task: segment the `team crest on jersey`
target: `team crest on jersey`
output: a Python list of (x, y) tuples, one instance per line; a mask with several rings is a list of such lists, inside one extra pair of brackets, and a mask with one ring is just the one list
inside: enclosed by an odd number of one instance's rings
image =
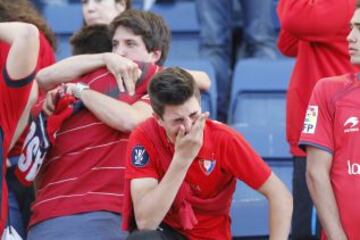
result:
[(305, 121), (304, 119), (303, 133), (314, 134), (316, 128), (318, 116), (318, 106), (316, 105), (309, 105), (306, 112)]
[(199, 161), (200, 167), (201, 169), (207, 176), (211, 174), (214, 169), (216, 165), (216, 160), (211, 160), (203, 159)]
[(132, 151), (132, 165), (136, 167), (142, 167), (146, 166), (149, 161), (149, 156), (144, 147), (142, 146), (135, 146)]

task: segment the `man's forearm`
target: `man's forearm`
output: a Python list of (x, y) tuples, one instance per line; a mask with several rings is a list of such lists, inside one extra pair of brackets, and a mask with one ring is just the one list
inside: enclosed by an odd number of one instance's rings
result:
[(145, 106), (145, 104), (142, 105), (141, 108), (136, 108), (135, 104), (133, 105), (123, 102), (100, 93), (93, 90), (84, 90), (81, 94), (81, 100), (89, 111), (91, 111), (96, 117), (107, 125), (114, 129), (126, 132), (130, 131), (147, 118), (151, 116), (152, 111), (150, 105)]
[(307, 172), (306, 178), (308, 187), (313, 201), (315, 205), (323, 228), (329, 240), (335, 239), (338, 240), (346, 239), (346, 236), (342, 227), (340, 220), (338, 209), (335, 198), (332, 188), (329, 175), (323, 172), (317, 171), (316, 173), (312, 172)]
[(165, 217), (174, 201), (176, 196), (185, 177), (189, 166), (181, 165), (177, 164), (176, 155), (172, 161), (166, 173), (158, 185), (152, 190), (143, 196), (140, 200), (136, 205), (137, 207), (135, 213), (137, 225), (140, 230), (152, 230), (156, 229)]
[(48, 90), (53, 88), (62, 83), (68, 82), (77, 78), (98, 68), (105, 66), (105, 55), (108, 53), (102, 53), (98, 54), (90, 54), (74, 56), (65, 59), (59, 62), (41, 70), (37, 75), (36, 78), (41, 88)]
[(270, 233), (270, 240), (284, 240), (288, 239), (290, 228), (291, 219), (292, 213), (292, 200), (291, 196), (284, 197), (284, 195), (280, 195), (274, 198), (269, 199), (269, 211)]

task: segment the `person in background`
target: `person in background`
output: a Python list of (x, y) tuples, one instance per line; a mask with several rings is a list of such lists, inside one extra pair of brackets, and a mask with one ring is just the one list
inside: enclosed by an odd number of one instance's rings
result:
[[(196, 0), (196, 6), (200, 29), (200, 56), (209, 60), (214, 65), (218, 91), (217, 98), (218, 119), (226, 123), (228, 110), (232, 77), (232, 70), (235, 62), (233, 60), (236, 56), (235, 42), (233, 42), (234, 22), (241, 16), (234, 16), (233, 11), (233, 0)], [(276, 36), (274, 27), (272, 23), (271, 13), (273, 0), (236, 0), (241, 4), (243, 16), (243, 44), (246, 50), (245, 57), (254, 57), (271, 59), (275, 59), (277, 55), (276, 44)]]
[(103, 24), (99, 24), (97, 25), (92, 25), (83, 27), (71, 37), (70, 42), (72, 46), (72, 55), (91, 54), (97, 53), (112, 52), (112, 43), (111, 34), (110, 30), (108, 26)]

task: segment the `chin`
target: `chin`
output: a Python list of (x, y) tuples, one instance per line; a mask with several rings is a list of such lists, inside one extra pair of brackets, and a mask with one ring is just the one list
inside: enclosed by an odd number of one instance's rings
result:
[(356, 56), (358, 57), (351, 57), (351, 62), (354, 66), (355, 65), (359, 66), (360, 64), (360, 56)]

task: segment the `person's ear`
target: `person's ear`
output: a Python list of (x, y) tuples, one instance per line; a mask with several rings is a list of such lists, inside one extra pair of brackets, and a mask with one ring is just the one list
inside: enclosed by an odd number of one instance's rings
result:
[(153, 116), (156, 120), (159, 125), (163, 127), (164, 126), (162, 118), (157, 114), (153, 112), (152, 114)]
[(161, 50), (155, 50), (151, 52), (151, 62), (155, 63), (161, 58), (162, 54)]

